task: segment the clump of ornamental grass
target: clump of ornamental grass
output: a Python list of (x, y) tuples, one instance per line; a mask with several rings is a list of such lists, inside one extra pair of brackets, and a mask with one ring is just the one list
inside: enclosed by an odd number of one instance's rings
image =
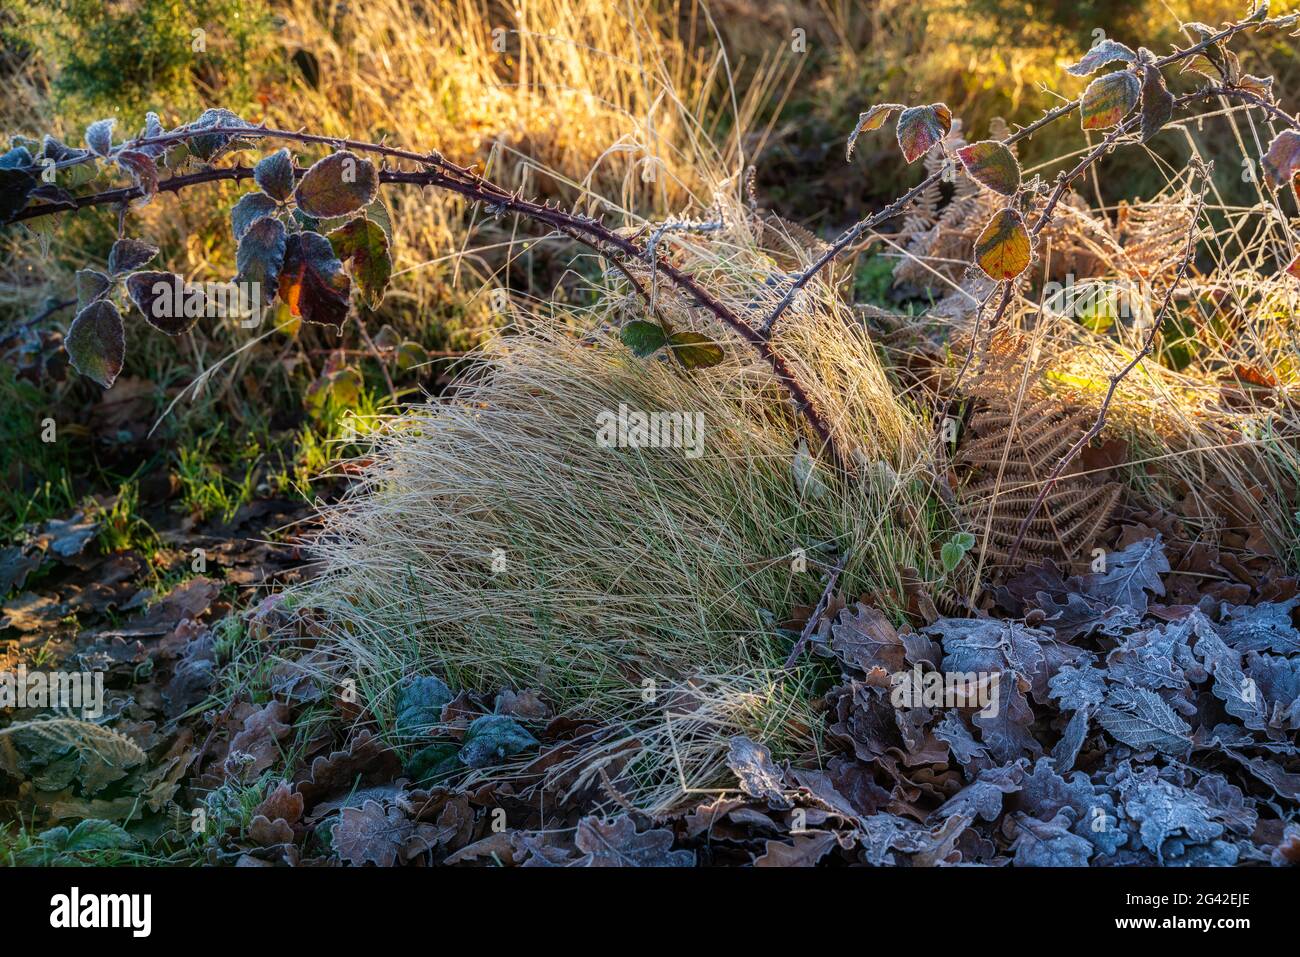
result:
[[(363, 479), (341, 504), (327, 508), (317, 551), (323, 573), (294, 597), (317, 614), (333, 647), (381, 713), (400, 675), (434, 670), (455, 686), (490, 692), (503, 686), (539, 688), (556, 706), (625, 727), (626, 787), (641, 801), (661, 807), (689, 788), (714, 784), (730, 735), (757, 735), (786, 755), (815, 749), (815, 669), (783, 670), (795, 635), (777, 627), (798, 606), (815, 605), (836, 556), (849, 556), (841, 585), (848, 596), (868, 593), (886, 609), (904, 604), (904, 568), (938, 582), (938, 540), (948, 520), (933, 501), (928, 422), (899, 399), (868, 337), (825, 283), (813, 283), (800, 307), (786, 314), (775, 338), (852, 461), (847, 479), (798, 452), (802, 425), (769, 371), (735, 336), (710, 325), (663, 286), (656, 293), (656, 308), (677, 328), (703, 332), (725, 345), (720, 365), (689, 371), (668, 357), (639, 359), (618, 338), (618, 325), (645, 312), (615, 272), (586, 309), (560, 307), (516, 319), (517, 332), (486, 349), (475, 375), (448, 398), (384, 423), (376, 432)], [(739, 204), (725, 210), (726, 230), (705, 234), (673, 233), (662, 240), (702, 284), (737, 312), (772, 268)], [(666, 413), (691, 424), (674, 448), (618, 447), (617, 426), (601, 434), (621, 414)]]

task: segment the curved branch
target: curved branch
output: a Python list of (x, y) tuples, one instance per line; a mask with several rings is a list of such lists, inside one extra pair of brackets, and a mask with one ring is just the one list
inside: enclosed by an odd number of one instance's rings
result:
[[(612, 261), (626, 275), (630, 275), (619, 258), (647, 263), (670, 279), (696, 306), (704, 309), (748, 343), (771, 369), (818, 440), (820, 447), (841, 470), (846, 466), (830, 428), (785, 359), (766, 334), (755, 329), (683, 271), (594, 219), (521, 198), (466, 168), (455, 165), (436, 154), (426, 156), (379, 145), (261, 128), (237, 132), (262, 138), (282, 138), (331, 145), (343, 144), (422, 164), (424, 170), (378, 170), (380, 182), (432, 186), (557, 229)], [(239, 181), (253, 176), (253, 168), (241, 165), (203, 170), (192, 174), (171, 177), (159, 183), (157, 192), (177, 192), (190, 186), (217, 181)], [(145, 195), (138, 185), (109, 190), (74, 199), (74, 210), (104, 205), (120, 205)], [(18, 213), (10, 222), (20, 222), (70, 209), (66, 203), (31, 206)], [(133, 141), (133, 145), (152, 145), (179, 137), (183, 134), (168, 134), (148, 140)], [(639, 294), (650, 301), (643, 286), (633, 283)], [(295, 176), (301, 176), (306, 170), (296, 169)]]

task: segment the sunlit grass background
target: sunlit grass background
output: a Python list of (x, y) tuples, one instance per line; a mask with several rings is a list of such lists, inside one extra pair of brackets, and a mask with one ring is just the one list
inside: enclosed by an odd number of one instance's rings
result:
[[(1187, 19), (1217, 23), (1244, 13), (1238, 0), (1093, 0), (1034, 3), (988, 0), (783, 3), (565, 0), (334, 3), (147, 0), (19, 0), (0, 14), (3, 129), (33, 138), (48, 132), (77, 144), (88, 121), (112, 115), (125, 135), (152, 109), (171, 127), (219, 104), (251, 121), (440, 151), (527, 195), (565, 203), (618, 224), (710, 212), (720, 183), (735, 191), (752, 165), (757, 202), (825, 236), (894, 197), (918, 175), (899, 161), (888, 136), (864, 138), (852, 165), (841, 162), (844, 133), (860, 110), (880, 101), (948, 102), (969, 139), (985, 137), (996, 119), (1025, 123), (1083, 87), (1062, 70), (1102, 34), (1166, 53)], [(382, 351), (352, 324), (341, 339), (291, 323), (282, 311), (256, 333), (217, 324), (175, 340), (133, 323), (125, 378), (109, 396), (62, 368), (57, 339), (72, 317), (68, 308), (28, 322), (71, 296), (75, 269), (103, 261), (116, 225), (108, 209), (8, 231), (0, 239), (0, 312), (17, 327), (20, 361), (0, 369), (0, 399), (13, 413), (2, 420), (0, 533), (84, 505), (94, 493), (147, 543), (147, 527), (130, 503), (160, 498), (202, 520), (226, 520), (257, 495), (312, 496), (313, 478), (357, 448), (346, 440), (378, 413), (440, 390), (463, 365), (459, 358), (531, 303), (590, 305), (600, 266), (568, 245), (429, 190), (386, 189), (395, 235), (395, 282), (377, 315), (362, 308), (360, 318)], [(1104, 163), (1088, 197), (1098, 214), (1114, 216), (1118, 201), (1159, 194), (1194, 152), (1217, 160), (1214, 208), (1220, 265), (1271, 267), (1268, 244), (1242, 245), (1242, 224), (1259, 197), (1236, 166), (1261, 134), (1234, 122), (1210, 122), (1161, 138), (1145, 161), (1124, 155)], [(235, 271), (227, 215), (242, 188), (216, 183), (132, 213), (138, 232), (163, 246), (162, 263), (193, 280), (224, 279)], [(1289, 382), (1297, 373), (1287, 325), (1279, 322), (1244, 347), (1226, 332), (1259, 326), (1244, 311), (1234, 319), (1189, 317), (1179, 350), (1165, 349), (1165, 365), (1207, 393), (1218, 388), (1205, 370), (1249, 358)], [(1237, 42), (1245, 71), (1275, 77), (1284, 102), (1300, 80), (1293, 42), (1277, 33)], [(1020, 148), (1025, 168), (1049, 176), (1087, 144), (1073, 123), (1049, 126)], [(892, 261), (878, 255), (859, 258), (856, 291), (870, 301), (887, 293)], [(51, 415), (68, 423), (60, 443), (41, 443), (30, 424)], [(1292, 538), (1290, 511), (1279, 506), (1269, 518), (1274, 542)], [(1272, 313), (1288, 308), (1265, 292)]]

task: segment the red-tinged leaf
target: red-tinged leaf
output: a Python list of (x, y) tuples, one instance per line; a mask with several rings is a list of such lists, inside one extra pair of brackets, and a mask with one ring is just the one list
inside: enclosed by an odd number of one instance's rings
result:
[(1137, 104), (1140, 94), (1140, 84), (1135, 74), (1126, 70), (1104, 75), (1092, 81), (1084, 92), (1081, 107), (1081, 125), (1084, 130), (1105, 129), (1119, 124)]
[(108, 258), (108, 270), (115, 277), (138, 269), (152, 261), (159, 251), (158, 247), (138, 240), (130, 239), (121, 239), (114, 242)]
[(340, 151), (317, 162), (304, 175), (295, 192), (298, 207), (306, 214), (318, 219), (326, 219), (349, 214), (373, 202), (378, 193), (378, 177), (375, 167), (369, 160), (347, 151)]
[(1300, 257), (1297, 257), (1286, 267), (1285, 272), (1294, 278), (1300, 280)]
[(991, 140), (972, 144), (958, 150), (957, 154), (968, 174), (979, 183), (990, 189), (1007, 196), (1013, 195), (1020, 186), (1021, 174), (1019, 164), (1009, 148), (999, 142)]
[(78, 372), (92, 379), (106, 389), (111, 387), (123, 368), (125, 353), (125, 332), (122, 318), (116, 306), (110, 300), (98, 299), (79, 312), (70, 327), (65, 343), (70, 362)]
[(851, 159), (856, 142), (861, 133), (876, 130), (882, 127), (895, 113), (900, 112), (906, 108), (903, 104), (891, 104), (875, 104), (868, 111), (861, 113), (855, 126), (848, 138), (846, 150), (846, 161)]
[(1238, 363), (1234, 365), (1234, 375), (1242, 383), (1263, 388), (1277, 388), (1280, 384), (1278, 379), (1272, 373), (1257, 366)]
[(130, 274), (125, 281), (126, 291), (149, 325), (170, 336), (179, 336), (193, 327), (206, 310), (206, 298), (199, 287), (187, 288), (181, 276), (170, 272), (143, 271)]
[(1141, 129), (1142, 141), (1146, 142), (1168, 123), (1172, 117), (1174, 105), (1174, 97), (1169, 93), (1162, 74), (1154, 64), (1154, 59), (1143, 47), (1144, 61), (1142, 71), (1141, 102)]
[(142, 193), (142, 201), (139, 205), (147, 205), (157, 193), (159, 188), (158, 171), (153, 159), (143, 152), (131, 150), (122, 150), (117, 154), (116, 159), (119, 165), (126, 170)]
[(1077, 62), (1066, 69), (1068, 73), (1075, 76), (1088, 76), (1112, 62), (1119, 61), (1131, 64), (1137, 62), (1137, 56), (1132, 49), (1120, 42), (1107, 38), (1093, 45), (1087, 53)]
[(335, 326), (340, 331), (347, 316), (350, 281), (327, 239), (314, 231), (291, 234), (287, 240), (284, 262), (279, 275), (279, 293), (289, 307), (292, 315), (301, 317), (304, 321)]
[(1271, 143), (1262, 161), (1266, 179), (1275, 189), (1289, 181), (1300, 166), (1300, 132), (1292, 130), (1284, 130)]
[(1004, 208), (995, 213), (977, 240), (975, 246), (975, 253), (978, 264), (989, 277), (997, 281), (1009, 280), (1018, 276), (1028, 267), (1031, 257), (1030, 237), (1019, 213), (1009, 208)]
[[(259, 284), (261, 304), (269, 304), (276, 294), (281, 274), (281, 266), (286, 260), (288, 241), (283, 223), (272, 217), (265, 217), (256, 221), (244, 233), (237, 247), (237, 283)], [(257, 296), (248, 295), (247, 302), (257, 301)]]
[(327, 237), (337, 257), (349, 265), (353, 277), (359, 285), (362, 294), (371, 309), (377, 309), (382, 301), (391, 278), (392, 263), (387, 236), (381, 226), (364, 216), (360, 216), (330, 233)]
[(263, 191), (275, 200), (284, 202), (292, 195), (295, 180), (292, 155), (286, 147), (258, 161), (254, 169), (254, 180)]
[(920, 158), (947, 135), (951, 128), (951, 111), (942, 103), (910, 108), (902, 111), (897, 124), (897, 140), (906, 160), (909, 164)]

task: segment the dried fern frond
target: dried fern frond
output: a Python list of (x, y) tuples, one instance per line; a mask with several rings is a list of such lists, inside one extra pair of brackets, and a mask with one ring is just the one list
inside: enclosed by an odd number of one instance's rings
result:
[(790, 270), (800, 270), (824, 252), (828, 244), (804, 226), (786, 219), (771, 211), (763, 211), (754, 217), (760, 241), (782, 268)]
[(1170, 279), (1177, 268), (1191, 227), (1195, 203), (1190, 177), (1186, 177), (1155, 198), (1134, 204), (1120, 202), (1116, 229), (1122, 248), (1122, 255), (1114, 265), (1132, 280)]
[[(972, 529), (983, 538), (982, 551), (985, 568), (1010, 570), (1011, 549), (1047, 478), (1073, 445), (1093, 426), (1094, 413), (1072, 405), (1041, 387), (1042, 359), (1035, 360), (1023, 336), (998, 335), (986, 347), (968, 392), (978, 403), (955, 462), (967, 475), (958, 497)], [(1078, 473), (1064, 475), (1049, 492), (1022, 540), (1016, 564), (1021, 566), (1049, 558), (1071, 564), (1085, 562), (1099, 534), (1107, 527), (1123, 489), (1118, 483), (1097, 483)], [(1035, 362), (1026, 375), (1023, 364)], [(1025, 382), (1023, 399), (1016, 401)]]

